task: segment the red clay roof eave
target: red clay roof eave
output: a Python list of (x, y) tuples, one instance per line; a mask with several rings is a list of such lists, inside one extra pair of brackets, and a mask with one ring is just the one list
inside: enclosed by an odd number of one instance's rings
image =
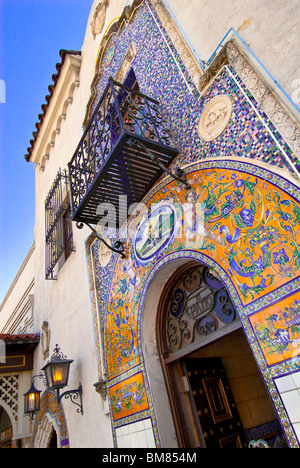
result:
[(30, 140), (30, 145), (27, 149), (27, 154), (24, 155), (26, 161), (29, 162), (39, 133), (41, 127), (45, 117), (51, 100), (62, 69), (64, 62), (66, 54), (73, 55), (81, 55), (81, 51), (78, 51), (61, 49), (59, 53), (61, 58), (61, 62), (56, 64), (57, 73), (52, 75), (53, 84), (48, 86), (49, 94), (45, 97), (46, 103), (41, 106), (43, 112), (38, 115), (39, 121), (35, 125), (36, 129), (33, 133), (33, 139)]
[(22, 344), (29, 343), (39, 343), (40, 339), (40, 335), (38, 334), (14, 334), (16, 335), (10, 334), (0, 334), (0, 340), (1, 340), (8, 344), (9, 343), (13, 343), (17, 344), (18, 343)]

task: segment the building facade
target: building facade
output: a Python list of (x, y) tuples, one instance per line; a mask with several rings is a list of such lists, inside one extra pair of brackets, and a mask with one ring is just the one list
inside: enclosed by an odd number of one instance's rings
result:
[[(82, 406), (78, 409), (69, 398), (57, 399), (57, 392), (40, 384), (40, 408), (33, 419), (18, 414), (17, 420), (28, 418), (22, 429), (11, 423), (16, 416), (3, 399), (5, 382), (15, 373), (11, 367), (0, 366), (0, 406), (3, 410), (3, 440), (12, 439), (14, 446), (53, 447), (84, 447), (213, 448), (258, 446), (299, 448), (300, 432), (299, 394), (300, 382), (299, 336), (300, 330), (299, 176), (300, 134), (297, 88), (300, 43), (297, 34), (300, 18), (296, 1), (273, 3), (268, 1), (218, 2), (139, 0), (128, 2), (116, 0), (94, 1), (81, 51), (61, 51), (61, 59), (25, 158), (34, 165), (36, 176), (36, 216), (34, 246), (30, 255), (32, 270), (22, 269), (1, 307), (0, 326), (3, 342), (11, 344), (18, 334), (23, 347), (32, 339), (32, 367), (17, 371), (24, 388), (30, 373), (38, 376), (51, 357), (56, 344), (72, 361), (68, 389), (82, 389)], [(31, 308), (20, 307), (20, 296), (31, 298)], [(23, 395), (19, 390), (14, 397), (21, 409)]]

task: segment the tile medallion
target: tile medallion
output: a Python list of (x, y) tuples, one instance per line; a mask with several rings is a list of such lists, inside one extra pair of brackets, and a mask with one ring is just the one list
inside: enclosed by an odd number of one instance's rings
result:
[(231, 100), (229, 96), (223, 95), (218, 95), (208, 102), (204, 109), (201, 115), (198, 126), (198, 133), (201, 139), (205, 141), (211, 141), (219, 137), (226, 127), (231, 117), (232, 109), (232, 104)]

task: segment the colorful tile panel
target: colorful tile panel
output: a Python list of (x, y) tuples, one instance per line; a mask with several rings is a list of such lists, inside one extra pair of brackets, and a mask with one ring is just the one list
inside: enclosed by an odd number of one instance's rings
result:
[(264, 356), (268, 365), (274, 365), (287, 360), (294, 359), (297, 365), (300, 366), (300, 292), (280, 301), (272, 306), (252, 315), (249, 319)]
[(127, 417), (133, 414), (141, 412), (149, 409), (149, 406), (145, 390), (145, 386), (142, 372), (140, 372), (123, 382), (119, 383), (111, 387), (109, 391), (110, 393), (111, 403), (113, 410), (113, 418), (116, 420)]
[(38, 433), (41, 429), (44, 418), (47, 418), (46, 413), (50, 413), (52, 418), (56, 421), (57, 426), (59, 430), (58, 438), (60, 442), (60, 448), (69, 448), (69, 439), (67, 426), (63, 409), (63, 407), (57, 403), (57, 396), (55, 392), (44, 392), (41, 399), (40, 410), (36, 415), (34, 422), (33, 430), (32, 435), (33, 444)]
[(175, 251), (188, 250), (201, 252), (218, 264), (232, 285), (240, 302), (243, 307), (266, 295), (299, 276), (300, 271), (299, 204), (289, 193), (265, 180), (271, 173), (255, 168), (255, 175), (244, 165), (238, 163), (239, 170), (224, 166), (216, 161), (209, 164), (202, 163), (188, 168), (188, 180), (193, 189), (187, 191), (182, 184), (174, 182), (164, 185), (148, 198), (145, 207), (146, 212), (139, 213), (129, 224), (127, 244), (128, 256), (126, 260), (118, 259), (112, 279), (110, 296), (107, 306), (107, 331), (106, 340), (108, 377), (112, 378), (139, 364), (141, 360), (137, 352), (137, 310), (144, 282), (154, 265), (163, 257)]
[[(165, 218), (158, 231), (159, 235), (154, 244), (147, 243), (145, 223), (148, 211), (133, 217), (129, 223), (126, 261), (113, 255), (108, 265), (102, 268), (96, 254), (97, 277), (101, 299), (101, 308), (103, 312), (107, 375), (115, 392), (111, 394), (112, 418), (116, 421), (135, 415), (140, 411), (145, 411), (145, 406), (138, 407), (125, 391), (134, 370), (144, 368), (140, 335), (141, 317), (148, 281), (152, 273), (163, 260), (189, 255), (191, 259), (202, 255), (202, 261), (218, 269), (244, 322), (248, 313), (252, 318), (247, 334), (263, 371), (266, 367), (290, 358), (290, 354), (272, 356), (267, 348), (260, 341), (261, 336), (256, 331), (253, 310), (257, 310), (256, 304), (276, 304), (266, 308), (257, 318), (277, 307), (278, 298), (291, 294), (294, 286), (299, 289), (298, 239), (299, 223), (297, 216), (300, 196), (298, 188), (292, 183), (252, 164), (216, 160), (190, 165), (186, 170), (188, 179), (192, 187), (190, 198), (184, 187), (176, 182), (163, 181), (151, 191), (145, 201), (145, 209), (155, 206), (153, 221), (158, 222), (161, 214)], [(194, 207), (196, 202), (204, 211), (192, 226), (186, 208)], [(93, 245), (94, 253), (99, 253), (99, 243)], [(166, 227), (168, 235), (165, 241), (163, 231)], [(205, 225), (205, 233), (201, 227), (202, 220)], [(145, 394), (149, 400), (148, 390), (145, 386)]]

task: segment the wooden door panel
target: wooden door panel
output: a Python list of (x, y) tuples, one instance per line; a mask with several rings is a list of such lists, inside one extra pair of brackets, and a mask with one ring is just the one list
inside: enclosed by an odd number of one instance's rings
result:
[(219, 377), (209, 377), (207, 378), (203, 378), (203, 384), (205, 391), (206, 396), (208, 401), (212, 417), (214, 424), (233, 418), (229, 403), (227, 398), (222, 379)]
[(221, 448), (243, 448), (243, 445), (240, 437), (238, 434), (234, 434), (230, 436), (229, 436), (219, 439), (220, 447)]

